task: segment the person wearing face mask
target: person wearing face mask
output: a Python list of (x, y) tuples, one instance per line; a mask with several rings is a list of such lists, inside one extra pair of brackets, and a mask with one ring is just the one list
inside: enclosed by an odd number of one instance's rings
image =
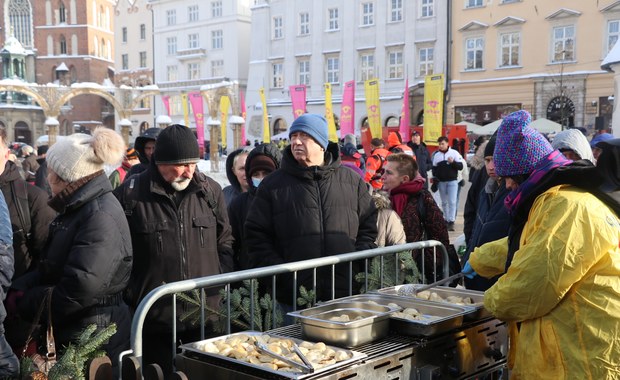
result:
[(232, 200), (228, 207), (228, 212), (234, 240), (233, 247), (236, 270), (248, 269), (247, 250), (244, 227), (245, 222), (249, 208), (253, 201), (257, 190), (260, 184), (265, 177), (280, 167), (281, 159), (281, 152), (277, 145), (272, 143), (263, 143), (252, 150), (247, 156), (245, 163), (245, 172), (246, 184), (248, 191), (240, 194)]

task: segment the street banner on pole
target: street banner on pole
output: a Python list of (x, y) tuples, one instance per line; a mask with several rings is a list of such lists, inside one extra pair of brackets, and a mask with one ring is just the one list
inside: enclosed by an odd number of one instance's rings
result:
[(424, 141), (427, 145), (438, 146), (437, 139), (442, 135), (443, 105), (444, 77), (442, 73), (437, 75), (429, 75), (425, 77), (424, 96), (424, 134), (423, 132)]
[(355, 105), (354, 101), (355, 91), (355, 81), (349, 81), (344, 84), (344, 89), (343, 98), (341, 106), (340, 123), (341, 136), (343, 137), (347, 134), (354, 134), (355, 132), (354, 119)]
[(266, 143), (270, 143), (270, 129), (269, 125), (268, 112), (267, 108), (265, 95), (264, 91), (264, 87), (261, 87), (259, 90), (260, 97), (262, 105), (263, 117), (263, 142)]
[(220, 101), (220, 111), (221, 133), (221, 141), (222, 149), (225, 149), (227, 146), (227, 130), (228, 110), (230, 107), (230, 98), (227, 96), (221, 96)]
[(188, 98), (188, 94), (184, 92), (181, 96), (182, 102), (183, 111), (184, 119), (184, 123), (186, 127), (189, 127), (190, 122), (189, 121), (189, 111)]
[(170, 110), (170, 96), (166, 95), (165, 95), (161, 97), (162, 99), (162, 101), (166, 110), (166, 113), (169, 117), (171, 113)]
[(195, 120), (198, 144), (201, 151), (204, 151), (204, 117), (203, 98), (200, 92), (190, 92), (189, 95), (189, 99)]
[(410, 137), (409, 126), (410, 120), (409, 97), (409, 92), (408, 79), (406, 79), (405, 87), (403, 95), (403, 102), (402, 109), (400, 117), (400, 126), (399, 130), (403, 142), (406, 143), (410, 141)]
[(370, 128), (371, 134), (373, 138), (382, 138), (382, 125), (380, 112), (379, 93), (379, 82), (377, 78), (365, 81), (365, 90), (366, 104), (368, 116), (368, 123)]
[(307, 112), (306, 105), (306, 85), (296, 85), (294, 86), (290, 86), (289, 89), (292, 104), (294, 119), (298, 118), (301, 115)]
[(325, 114), (328, 124), (328, 139), (333, 142), (337, 142), (338, 140), (335, 123), (332, 106), (332, 98), (331, 83), (324, 83), (325, 93)]

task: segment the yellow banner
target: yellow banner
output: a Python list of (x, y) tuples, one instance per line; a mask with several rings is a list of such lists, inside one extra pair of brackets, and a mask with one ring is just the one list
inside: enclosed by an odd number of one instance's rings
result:
[(324, 83), (325, 93), (325, 113), (326, 119), (328, 123), (328, 135), (329, 141), (338, 142), (338, 138), (336, 130), (335, 122), (333, 113), (332, 102), (332, 92), (330, 83)]
[(437, 139), (442, 136), (443, 118), (444, 74), (439, 74), (437, 75), (430, 75), (425, 77), (424, 96), (424, 116), (423, 135), (424, 141), (427, 145), (438, 146)]
[(270, 143), (270, 137), (271, 139), (270, 132), (269, 121), (268, 116), (268, 112), (267, 108), (265, 95), (264, 90), (265, 89), (261, 87), (259, 90), (260, 97), (262, 105), (263, 113), (263, 142), (266, 143)]
[(227, 123), (228, 111), (230, 107), (230, 100), (228, 96), (222, 96), (220, 99), (220, 110), (221, 132), (221, 143), (223, 150), (227, 145)]
[(188, 94), (184, 93), (181, 95), (184, 118), (184, 122), (186, 127), (190, 127), (189, 117), (188, 98)]
[(368, 116), (368, 124), (373, 138), (382, 138), (382, 124), (380, 112), (379, 87), (379, 82), (377, 78), (365, 81), (364, 87), (365, 91), (366, 104)]

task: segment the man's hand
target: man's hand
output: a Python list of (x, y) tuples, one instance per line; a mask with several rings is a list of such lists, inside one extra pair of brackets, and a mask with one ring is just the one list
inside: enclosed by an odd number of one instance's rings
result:
[(477, 274), (471, 266), (468, 261), (463, 268), (462, 272), (466, 278), (473, 279)]
[(438, 182), (436, 181), (432, 181), (431, 190), (433, 193), (437, 192), (438, 188)]

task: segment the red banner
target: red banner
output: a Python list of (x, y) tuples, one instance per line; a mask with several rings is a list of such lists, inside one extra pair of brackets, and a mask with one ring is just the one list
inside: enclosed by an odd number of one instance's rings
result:
[(198, 143), (200, 150), (204, 149), (204, 121), (203, 104), (203, 100), (202, 96), (200, 92), (192, 92), (188, 94), (188, 95), (194, 116), (196, 124), (196, 128)]
[(165, 108), (166, 109), (166, 113), (169, 117), (171, 113), (170, 108), (170, 96), (165, 95), (161, 97)]
[(408, 78), (405, 84), (405, 88), (403, 96), (403, 102), (402, 109), (400, 117), (400, 127), (399, 129), (402, 140), (405, 143), (410, 141), (410, 134), (409, 130), (410, 116), (409, 101)]
[(342, 102), (341, 107), (340, 122), (340, 126), (341, 136), (345, 136), (347, 134), (355, 134), (354, 117), (355, 119), (355, 81), (349, 81), (344, 84), (344, 90)]
[(306, 105), (306, 85), (296, 85), (294, 86), (290, 86), (289, 88), (292, 104), (294, 119), (298, 117), (307, 112)]

